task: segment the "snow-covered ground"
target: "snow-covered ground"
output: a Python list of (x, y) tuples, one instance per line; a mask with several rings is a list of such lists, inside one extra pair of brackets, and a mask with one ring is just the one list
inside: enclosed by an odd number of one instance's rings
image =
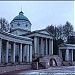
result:
[(62, 66), (60, 67), (51, 67), (47, 69), (35, 70), (25, 71), (17, 74), (17, 75), (21, 74), (26, 75), (75, 75), (75, 66)]

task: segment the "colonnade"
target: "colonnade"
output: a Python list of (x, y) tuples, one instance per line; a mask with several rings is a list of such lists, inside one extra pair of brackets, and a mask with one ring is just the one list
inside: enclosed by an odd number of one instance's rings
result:
[(53, 54), (53, 40), (49, 38), (43, 37), (39, 37), (35, 36), (34, 39), (34, 47), (33, 45), (34, 49), (33, 47), (34, 51), (35, 57), (38, 56), (51, 55)]
[[(15, 60), (17, 60), (15, 59), (16, 58), (17, 51), (19, 51), (19, 54), (18, 54), (19, 58), (18, 61), (19, 63), (21, 63), (26, 61), (26, 62), (32, 62), (32, 45), (29, 44), (23, 44), (24, 43), (14, 42), (14, 41), (9, 41), (9, 40), (0, 39), (0, 64), (5, 63), (8, 64), (9, 63), (9, 55), (11, 55), (11, 63), (15, 63), (16, 62)], [(17, 47), (17, 44), (19, 46), (19, 49), (16, 48)], [(10, 52), (9, 52), (9, 46), (10, 46)], [(25, 56), (26, 56), (26, 59), (25, 59)], [(18, 50), (16, 51), (16, 50)], [(26, 52), (26, 53), (25, 53)], [(25, 55), (26, 54), (26, 55)]]
[[(64, 52), (65, 52), (65, 61), (71, 61), (69, 60), (73, 61), (73, 49), (68, 49), (66, 48)], [(64, 50), (60, 49), (59, 50), (59, 55), (62, 59), (63, 57), (62, 53), (64, 53), (62, 51)]]

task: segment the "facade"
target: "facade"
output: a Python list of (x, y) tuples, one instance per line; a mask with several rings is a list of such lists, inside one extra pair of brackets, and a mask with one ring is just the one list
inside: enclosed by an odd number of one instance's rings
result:
[(40, 30), (38, 30), (24, 34), (20, 35), (23, 36), (27, 36), (33, 39), (32, 46), (33, 50), (32, 48), (33, 52), (32, 51), (33, 54), (32, 53), (33, 56), (33, 57), (37, 58), (38, 57), (42, 57), (46, 55), (53, 55), (53, 37), (44, 29)]
[[(63, 62), (64, 60), (63, 65), (75, 65), (75, 54), (74, 56), (75, 52), (75, 44), (61, 44), (59, 47), (59, 56), (64, 59), (63, 60)], [(64, 64), (64, 62), (65, 62), (65, 63)]]
[(69, 36), (67, 41), (68, 42), (60, 45), (59, 46), (59, 52), (58, 50), (59, 54), (59, 55), (62, 59), (63, 57), (63, 65), (75, 65), (75, 32), (71, 33), (74, 35)]
[[(12, 71), (14, 70), (27, 69), (31, 68), (32, 59), (34, 58), (46, 56), (44, 55), (52, 55), (53, 53), (53, 38), (51, 34), (47, 31), (45, 29), (33, 31), (31, 33), (31, 25), (32, 25), (28, 18), (25, 16), (24, 15), (22, 11), (18, 13), (20, 14), (17, 16), (11, 21), (10, 26), (10, 31), (9, 33), (5, 32), (0, 32), (0, 64), (3, 65), (3, 66), (3, 67), (1, 65), (0, 69), (0, 72), (0, 73)], [(5, 67), (4, 65), (8, 65), (6, 66)], [(3, 69), (1, 69), (1, 68), (5, 68)], [(29, 63), (31, 64), (28, 64)], [(11, 68), (8, 68), (9, 67)]]
[(31, 24), (28, 18), (24, 16), (22, 11), (18, 13), (20, 14), (14, 18), (11, 22), (10, 25), (11, 23), (11, 29), (10, 33), (21, 36), (25, 37), (26, 36), (32, 39), (33, 39), (32, 44), (32, 48), (33, 52), (32, 53), (33, 55), (31, 56), (36, 57), (40, 57), (46, 55), (52, 55), (53, 53), (53, 38), (51, 34), (51, 32), (50, 34), (47, 30), (46, 32), (46, 29), (39, 30), (33, 31), (31, 33)]
[[(0, 62), (1, 64), (16, 63), (20, 62), (21, 63), (25, 61), (24, 57), (25, 57), (25, 54), (23, 54), (25, 50), (25, 47), (27, 47), (26, 62), (32, 62), (32, 55), (31, 54), (29, 55), (29, 50), (31, 52), (32, 51), (32, 48), (31, 48), (32, 47), (32, 39), (29, 38), (26, 38), (26, 37), (19, 37), (20, 36), (13, 35), (9, 33), (0, 32)], [(17, 58), (17, 56), (19, 57)], [(18, 48), (16, 49), (16, 48)], [(18, 60), (17, 60), (18, 59)]]

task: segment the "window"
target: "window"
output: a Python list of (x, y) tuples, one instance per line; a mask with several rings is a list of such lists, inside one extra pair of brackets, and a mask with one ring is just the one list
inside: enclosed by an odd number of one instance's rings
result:
[(26, 28), (28, 26), (26, 23)]
[(20, 26), (19, 22), (17, 25)]

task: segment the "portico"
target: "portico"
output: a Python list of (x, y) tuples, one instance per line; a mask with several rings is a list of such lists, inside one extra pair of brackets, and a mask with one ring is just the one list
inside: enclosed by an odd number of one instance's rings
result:
[[(74, 61), (74, 57), (75, 45), (73, 44), (61, 44), (59, 47), (59, 55), (62, 59), (63, 58), (64, 61)], [(64, 57), (63, 54), (63, 53), (65, 53)]]
[[(27, 37), (23, 37), (10, 34), (11, 33), (0, 32), (0, 64), (3, 64), (14, 63), (12, 64), (17, 63), (23, 63), (28, 62), (28, 63), (32, 62), (32, 39)], [(16, 59), (17, 56), (18, 62)], [(18, 47), (20, 48), (15, 48)], [(26, 47), (28, 48), (25, 48)], [(26, 52), (28, 53), (25, 53)]]
[[(52, 41), (50, 38), (49, 38), (37, 36), (34, 36), (34, 50), (35, 54), (34, 52), (35, 57), (40, 56), (48, 55), (52, 55), (53, 54), (52, 49), (52, 43), (51, 45)], [(36, 41), (35, 39), (36, 37)], [(38, 41), (38, 39), (39, 39), (39, 40)]]
[(33, 50), (33, 57), (41, 57), (47, 55), (52, 55), (53, 53), (53, 38), (51, 34), (49, 33), (44, 29), (43, 30), (39, 30), (35, 31), (25, 34), (21, 35), (23, 36), (27, 36), (33, 39), (33, 44), (32, 42), (33, 46), (32, 44)]

